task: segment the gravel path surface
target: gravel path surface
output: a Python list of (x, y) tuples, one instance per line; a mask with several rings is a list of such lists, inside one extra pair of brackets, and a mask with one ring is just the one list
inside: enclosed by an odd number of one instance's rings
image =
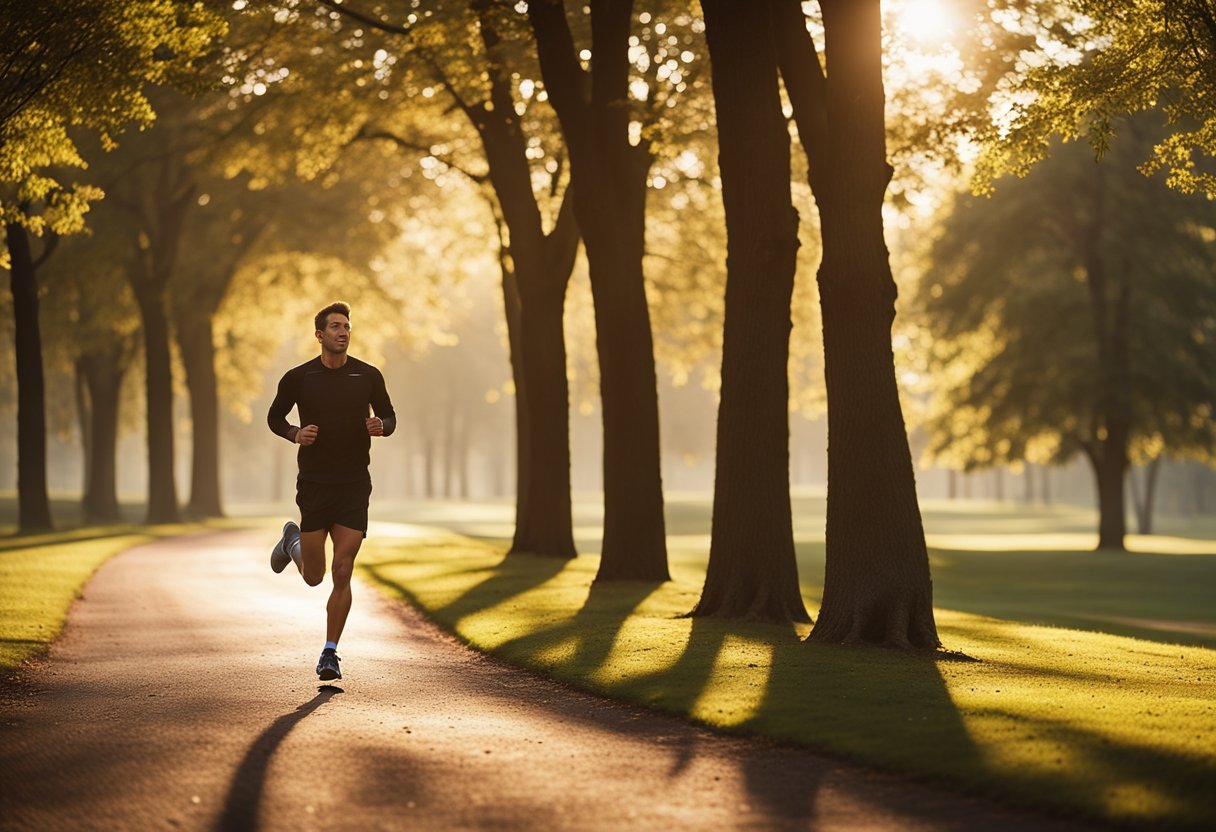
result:
[(141, 546), (109, 562), (91, 581), (48, 658), (26, 674), (22, 694), (0, 703), (0, 829), (51, 830), (701, 829), (939, 830), (1062, 829), (1071, 827), (769, 743), (720, 736), (682, 721), (585, 695), (476, 654), (409, 609), (360, 584), (342, 646), (344, 680), (336, 687), (319, 687), (312, 669), (322, 642), (327, 586), (310, 590), (291, 570), (275, 576), (266, 564), (273, 534), (244, 530), (165, 540)]

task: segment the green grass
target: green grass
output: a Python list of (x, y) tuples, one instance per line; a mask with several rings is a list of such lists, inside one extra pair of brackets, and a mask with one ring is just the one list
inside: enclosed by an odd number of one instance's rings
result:
[(46, 651), (62, 630), (70, 607), (89, 578), (110, 558), (144, 542), (208, 529), (248, 525), (248, 521), (221, 520), (147, 527), (132, 525), (83, 527), (38, 535), (0, 537), (0, 674), (7, 674)]
[[(695, 604), (703, 578), (708, 507), (699, 500), (674, 500), (668, 508), (673, 582), (591, 588), (598, 558), (590, 554), (567, 563), (523, 556), (503, 559), (500, 507), (471, 506), (418, 508), (419, 520), (442, 521), (485, 536), (418, 534), (399, 526), (375, 527), (360, 558), (360, 569), (388, 592), (411, 599), (473, 646), (579, 686), (695, 719), (726, 730), (776, 737), (864, 763), (1103, 822), (1158, 828), (1216, 828), (1216, 651), (1215, 556), (1212, 542), (1185, 538), (1158, 541), (1160, 551), (1123, 554), (1070, 550), (1074, 535), (1090, 534), (1083, 517), (1070, 510), (1030, 512), (994, 507), (927, 506), (926, 521), (932, 537), (938, 629), (946, 647), (976, 660), (807, 644), (801, 640), (808, 630), (679, 617)], [(807, 498), (797, 533), (803, 589), (811, 613), (816, 612), (822, 572), (822, 526)], [(992, 534), (1007, 534), (1026, 550), (994, 550)], [(578, 523), (593, 528), (594, 509), (584, 509)], [(579, 544), (584, 552), (597, 542), (588, 537)]]

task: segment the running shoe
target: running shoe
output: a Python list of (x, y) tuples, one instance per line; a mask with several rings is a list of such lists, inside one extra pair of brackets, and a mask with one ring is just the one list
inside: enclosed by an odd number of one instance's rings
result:
[(270, 562), (272, 569), (275, 573), (281, 573), (289, 562), (295, 560), (298, 556), (298, 546), (300, 531), (298, 524), (290, 520), (284, 524), (281, 538), (272, 551)]
[(339, 658), (333, 648), (327, 648), (322, 651), (316, 669), (316, 673), (321, 681), (330, 681), (343, 679), (339, 667)]

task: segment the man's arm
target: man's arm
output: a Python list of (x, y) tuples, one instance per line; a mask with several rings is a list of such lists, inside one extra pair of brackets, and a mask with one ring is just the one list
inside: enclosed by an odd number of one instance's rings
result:
[(272, 432), (295, 444), (300, 428), (289, 424), (286, 417), (296, 402), (296, 396), (295, 385), (290, 373), (283, 375), (279, 383), (276, 395), (269, 408), (267, 416), (268, 426)]
[(374, 375), (374, 379), (371, 394), (371, 404), (376, 417), (383, 422), (383, 431), (381, 435), (387, 437), (394, 432), (396, 425), (395, 412), (387, 392), (386, 387), (382, 373), (377, 370)]

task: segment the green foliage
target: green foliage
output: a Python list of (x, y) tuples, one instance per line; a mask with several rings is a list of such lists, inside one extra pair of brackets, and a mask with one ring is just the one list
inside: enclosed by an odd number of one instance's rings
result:
[(148, 126), (155, 116), (144, 91), (149, 85), (198, 84), (194, 64), (224, 32), (224, 22), (205, 3), (176, 0), (51, 0), (34, 3), (6, 0), (0, 10), (0, 48), (5, 69), (0, 79), (0, 223), (19, 222), (38, 235), (48, 230), (62, 234), (80, 230), (88, 203), (101, 197), (99, 188), (67, 182), (63, 170), (85, 166), (76, 144), (75, 131), (82, 130), (99, 136), (106, 147), (114, 146), (114, 137), (129, 125)]
[(1127, 420), (1132, 430), (1132, 454), (1142, 460), (1162, 452), (1208, 458), (1216, 439), (1216, 373), (1216, 290), (1210, 278), (1216, 266), (1216, 215), (1207, 199), (1175, 193), (1135, 171), (1136, 158), (1160, 134), (1142, 119), (1124, 124), (1122, 137), (1097, 164), (1077, 145), (1065, 145), (1025, 179), (1005, 182), (991, 198), (959, 197), (943, 225), (917, 298), (934, 344), (929, 358), (938, 393), (927, 420), (932, 454), (971, 468), (1028, 460), (1042, 463), (1063, 459), (1103, 439), (1110, 419)]
[(1161, 107), (1170, 119), (1171, 130), (1140, 158), (1145, 173), (1166, 171), (1168, 185), (1186, 193), (1200, 192), (1216, 198), (1216, 8), (1210, 0), (1056, 0), (1049, 2), (1000, 0), (988, 18), (1004, 31), (1034, 39), (1015, 55), (1009, 55), (1008, 70), (988, 100), (991, 123), (979, 134), (983, 149), (976, 168), (976, 187), (985, 191), (1003, 173), (1022, 175), (1048, 154), (1051, 137), (1087, 140), (1100, 157), (1114, 136), (1121, 116)]

